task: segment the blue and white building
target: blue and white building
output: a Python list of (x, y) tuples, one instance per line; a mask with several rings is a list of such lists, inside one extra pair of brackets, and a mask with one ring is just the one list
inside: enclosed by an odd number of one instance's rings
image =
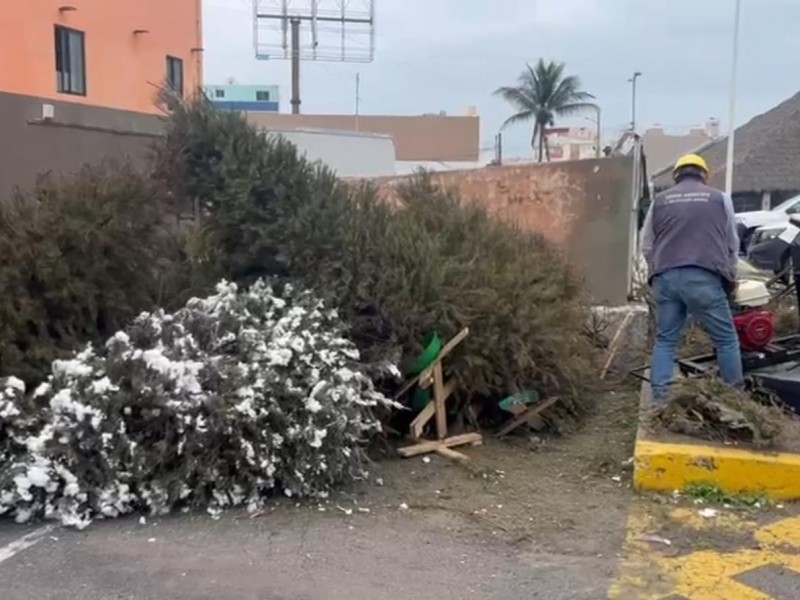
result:
[(258, 112), (275, 113), (279, 112), (279, 87), (274, 85), (250, 85), (229, 84), (225, 85), (208, 85), (204, 87), (206, 95), (213, 104), (221, 110), (226, 110), (246, 112)]

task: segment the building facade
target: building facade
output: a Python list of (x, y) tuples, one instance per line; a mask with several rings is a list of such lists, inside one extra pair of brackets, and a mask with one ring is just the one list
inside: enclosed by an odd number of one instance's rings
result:
[(279, 112), (279, 87), (274, 85), (243, 85), (231, 83), (224, 85), (208, 85), (204, 88), (206, 96), (218, 109), (246, 112), (260, 112), (275, 113)]
[(272, 128), (264, 133), (275, 136), (281, 136), (296, 146), (301, 154), (311, 161), (321, 161), (343, 178), (370, 178), (394, 175), (396, 170), (396, 160), (394, 140), (391, 136), (350, 131), (303, 129), (288, 129)]
[(553, 127), (545, 130), (549, 150), (550, 160), (554, 162), (573, 160), (582, 160), (597, 157), (597, 147), (598, 143), (596, 130), (584, 127)]
[(159, 113), (154, 99), (159, 87), (166, 84), (181, 94), (190, 92), (202, 83), (201, 0), (137, 0), (133, 3), (102, 0), (37, 0), (33, 2), (7, 2), (0, 13), (0, 91), (10, 93), (79, 104), (146, 113)]
[(0, 196), (15, 186), (29, 186), (41, 172), (68, 173), (86, 164), (115, 156), (129, 156), (134, 160), (142, 158), (153, 139), (161, 130), (159, 95), (165, 88), (178, 95), (187, 95), (202, 86), (202, 25), (201, 0), (137, 0), (131, 3), (105, 0), (39, 0), (4, 3), (0, 16), (0, 170)]
[(283, 131), (310, 129), (319, 131), (350, 132), (381, 135), (393, 139), (398, 167), (413, 165), (424, 166), (431, 163), (469, 164), (480, 160), (480, 118), (476, 113), (463, 116), (451, 116), (446, 114), (422, 115), (330, 115), (248, 113), (248, 120), (264, 131), (279, 130)]
[(702, 126), (691, 127), (688, 131), (668, 132), (662, 126), (657, 124), (645, 130), (641, 136), (651, 172), (657, 172), (671, 167), (680, 156), (691, 152), (707, 143), (720, 138), (720, 124), (717, 119), (711, 118)]

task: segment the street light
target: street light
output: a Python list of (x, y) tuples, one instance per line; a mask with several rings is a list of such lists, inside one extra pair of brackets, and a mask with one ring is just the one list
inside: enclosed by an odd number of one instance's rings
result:
[(637, 79), (642, 76), (642, 72), (636, 71), (633, 76), (627, 81), (632, 84), (632, 106), (631, 131), (635, 133), (636, 129), (636, 93)]
[(596, 158), (601, 158), (601, 131), (602, 133), (601, 124), (601, 107), (597, 104), (590, 104), (589, 106), (595, 109), (597, 116), (596, 120), (590, 117), (586, 117), (586, 119), (596, 124), (596, 136), (597, 140), (596, 145)]
[(732, 60), (728, 119), (729, 123), (729, 131), (727, 145), (725, 191), (730, 197), (732, 194), (733, 181), (734, 149), (735, 125), (736, 97), (739, 37), (741, 6), (741, 0), (735, 0), (735, 7)]

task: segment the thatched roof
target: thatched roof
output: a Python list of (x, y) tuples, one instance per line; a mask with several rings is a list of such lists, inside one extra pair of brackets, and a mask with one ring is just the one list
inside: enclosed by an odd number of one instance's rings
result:
[[(800, 190), (800, 92), (798, 94), (767, 112), (756, 117), (738, 128), (735, 136), (733, 192), (738, 193), (787, 190), (794, 191)], [(711, 184), (721, 188), (725, 185), (727, 136), (708, 143), (696, 150), (707, 161), (711, 174)], [(656, 190), (671, 186), (671, 166), (654, 173), (653, 180)]]

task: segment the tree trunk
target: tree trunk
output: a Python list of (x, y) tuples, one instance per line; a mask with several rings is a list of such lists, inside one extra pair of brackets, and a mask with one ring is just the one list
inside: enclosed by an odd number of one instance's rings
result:
[(534, 125), (531, 141), (531, 145), (533, 152), (533, 156), (535, 160), (537, 153), (537, 137), (539, 133), (539, 126), (538, 122), (535, 122)]
[(539, 163), (543, 162), (544, 154), (544, 137), (545, 139), (544, 131), (544, 127), (539, 124), (539, 138), (538, 161)]
[(550, 162), (551, 160), (549, 145), (549, 144), (548, 140), (546, 136), (544, 136), (544, 142), (546, 157), (547, 162)]

